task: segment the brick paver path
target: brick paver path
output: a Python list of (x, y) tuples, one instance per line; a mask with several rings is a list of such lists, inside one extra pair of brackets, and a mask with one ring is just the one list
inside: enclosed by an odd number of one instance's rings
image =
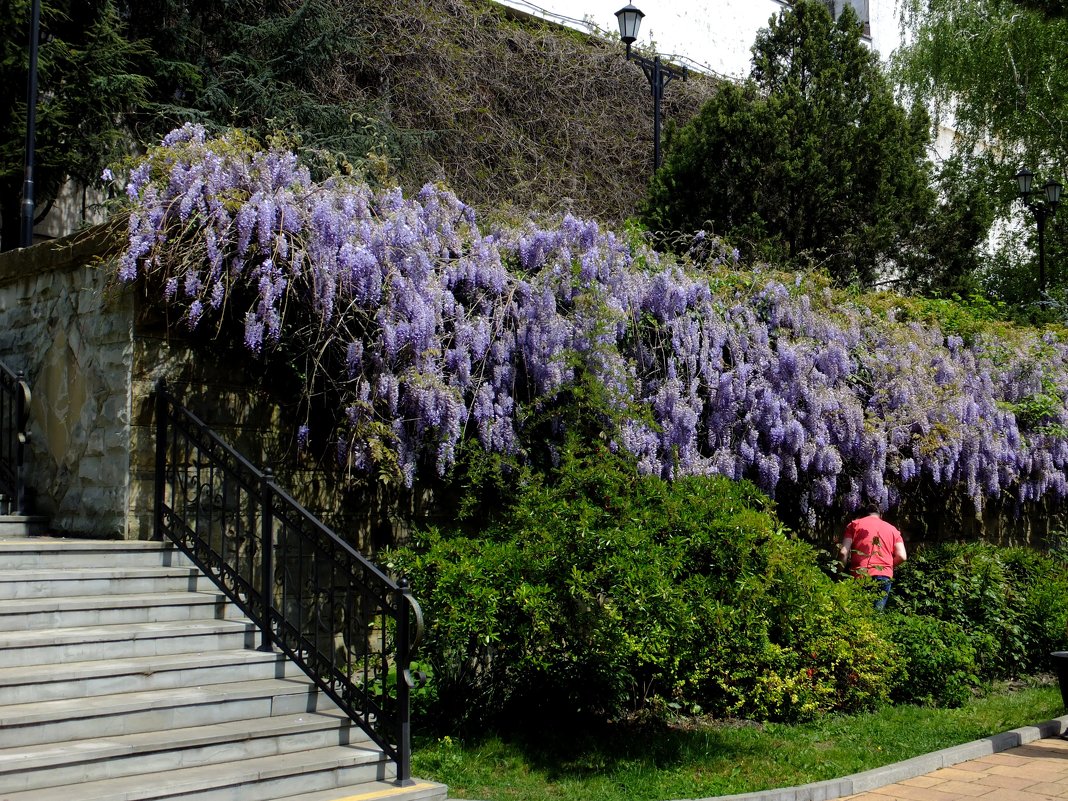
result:
[(990, 801), (1057, 801), (1068, 798), (1068, 740), (1051, 738), (1037, 740), (1029, 744), (986, 756), (867, 792), (846, 797), (842, 801), (970, 801), (975, 798)]

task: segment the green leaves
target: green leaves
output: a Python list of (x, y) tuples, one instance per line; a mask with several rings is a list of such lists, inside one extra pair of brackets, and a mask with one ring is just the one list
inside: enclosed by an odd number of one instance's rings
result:
[(926, 156), (927, 122), (921, 111), (910, 114), (897, 104), (875, 54), (862, 43), (855, 16), (850, 11), (834, 23), (824, 3), (806, 0), (794, 4), (757, 35), (751, 79), (741, 86), (724, 86), (692, 122), (678, 130), (662, 169), (655, 175), (643, 212), (647, 224), (662, 231), (710, 229), (738, 245), (746, 256), (793, 266), (823, 265), (837, 282), (871, 284), (888, 264), (900, 265), (915, 246), (912, 233), (932, 211), (934, 200)]
[[(1068, 73), (1063, 69), (1068, 20), (1063, 0), (910, 0), (903, 9), (902, 21), (911, 43), (894, 54), (894, 72), (905, 92), (954, 129), (954, 149), (961, 160), (973, 163), (974, 176), (964, 176), (970, 191), (992, 205), (993, 214), (1015, 223), (999, 235), (1000, 242), (983, 277), (988, 289), (1010, 303), (1026, 306), (1037, 297), (1037, 233), (1034, 220), (1016, 199), (1015, 173), (1023, 165), (1039, 173), (1042, 182), (1051, 177), (1064, 183), (1068, 170), (1068, 141), (1063, 134), (1068, 123)], [(1055, 215), (1047, 228), (1045, 244), (1052, 287), (1059, 290), (1067, 276), (1061, 270), (1068, 229)], [(1048, 316), (1048, 310), (1030, 309), (1039, 320)], [(1012, 229), (1018, 226), (1027, 232), (1024, 238)], [(1055, 293), (1063, 302), (1062, 290)], [(1063, 305), (1057, 315), (1063, 319)]]
[(894, 697), (897, 702), (960, 708), (982, 684), (977, 674), (977, 653), (971, 637), (957, 625), (934, 617), (920, 615), (890, 614), (890, 636), (904, 656), (908, 677), (895, 688)]
[[(477, 723), (466, 716), (479, 711), (505, 719), (552, 704), (561, 710), (612, 717), (637, 709), (699, 708), (713, 714), (786, 719), (807, 718), (824, 711), (866, 709), (885, 699), (899, 663), (880, 638), (870, 599), (850, 583), (833, 584), (817, 567), (812, 548), (786, 535), (770, 513), (768, 501), (749, 484), (705, 477), (668, 481), (637, 475), (633, 463), (598, 444), (585, 448), (571, 442), (553, 471), (533, 476), (517, 488), (502, 518), (478, 534), (436, 530), (424, 533), (415, 546), (394, 553), (393, 568), (408, 575), (428, 617), (426, 656), (439, 680), (433, 713), (457, 725)], [(848, 626), (852, 635), (843, 641), (838, 635)]]
[(973, 664), (967, 669), (984, 681), (1018, 676), (1046, 668), (1047, 653), (1062, 648), (1068, 627), (1068, 576), (1063, 565), (1029, 548), (998, 548), (982, 543), (944, 544), (920, 549), (897, 572), (889, 606), (910, 616), (937, 618), (967, 636), (973, 647)]
[[(98, 0), (88, 3), (44, 2), (41, 29), (44, 34), (39, 50), (36, 137), (35, 197), (39, 211), (47, 206), (68, 176), (88, 185), (96, 182), (103, 167), (123, 152), (125, 132), (120, 123), (125, 115), (144, 104), (153, 83), (138, 67), (147, 50), (144, 43), (130, 39), (113, 0)], [(30, 3), (25, 0), (4, 0), (0, 5), (0, 82), (6, 89), (0, 108), (0, 216), (4, 224), (2, 244), (7, 249), (17, 244), (20, 193), (24, 169)]]

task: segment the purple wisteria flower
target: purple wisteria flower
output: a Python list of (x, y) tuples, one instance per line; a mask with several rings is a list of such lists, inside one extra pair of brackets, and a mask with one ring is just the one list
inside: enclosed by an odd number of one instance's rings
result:
[(487, 450), (519, 456), (531, 405), (549, 402), (582, 371), (605, 387), (606, 414), (617, 420), (610, 445), (634, 454), (641, 470), (669, 477), (715, 473), (752, 480), (773, 496), (788, 486), (806, 514), (832, 505), (891, 504), (919, 481), (961, 490), (981, 509), (984, 499), (1009, 494), (1021, 502), (1068, 494), (1068, 346), (1050, 331), (947, 336), (935, 326), (898, 322), (896, 308), (883, 313), (835, 297), (830, 289), (797, 275), (739, 272), (736, 252), (707, 234), (694, 238), (693, 258), (704, 258), (700, 272), (570, 215), (554, 226), (482, 233), (472, 209), (442, 187), (428, 185), (410, 199), (396, 189), (376, 194), (365, 184), (338, 178), (316, 185), (291, 152), (250, 150), (238, 139), (209, 139), (198, 126), (185, 126), (169, 135), (128, 178), (129, 236), (117, 269), (124, 282), (147, 276), (161, 284), (161, 302), (177, 307), (192, 328), (229, 313), (251, 353), (260, 354), (287, 338), (294, 352), (319, 354), (336, 369), (345, 426), (336, 439), (340, 458), (355, 470), (371, 470), (387, 451), (407, 483), (424, 470), (448, 471), (463, 438), (474, 438)]

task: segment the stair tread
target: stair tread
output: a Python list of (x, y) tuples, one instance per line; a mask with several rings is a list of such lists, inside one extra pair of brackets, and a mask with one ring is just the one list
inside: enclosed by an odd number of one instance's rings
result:
[(124, 641), (193, 635), (221, 631), (249, 630), (253, 624), (247, 620), (210, 618), (212, 619), (145, 622), (60, 628), (11, 631), (0, 631), (0, 648), (20, 647), (47, 645), (56, 645), (89, 640), (103, 642), (120, 640)]
[[(325, 729), (343, 728), (349, 724), (348, 718), (339, 712), (324, 711), (232, 721), (162, 731), (144, 732), (71, 741), (4, 748), (0, 748), (0, 773), (36, 769), (52, 766), (60, 762), (67, 764), (125, 757), (161, 750), (182, 749), (235, 740), (272, 737), (288, 734)], [(351, 734), (366, 742), (366, 735), (353, 725)]]
[(316, 686), (308, 679), (300, 677), (277, 679), (261, 679), (191, 687), (130, 692), (87, 697), (50, 700), (0, 706), (0, 728), (44, 722), (63, 721), (117, 714), (128, 711), (157, 710), (162, 708), (239, 700), (269, 696), (309, 693)]
[(261, 781), (287, 776), (293, 776), (345, 766), (381, 762), (383, 757), (379, 749), (358, 745), (330, 747), (210, 765), (175, 769), (162, 772), (84, 782), (78, 784), (22, 791), (5, 794), (5, 801), (53, 801), (58, 798), (76, 798), (82, 801), (128, 797), (142, 799), (193, 792), (202, 789)]
[(131, 674), (145, 674), (171, 670), (181, 670), (208, 667), (282, 661), (284, 657), (281, 653), (260, 651), (252, 649), (233, 649), (227, 650), (117, 658), (35, 666), (32, 671), (24, 667), (0, 668), (0, 688), (20, 684), (35, 684)]
[(133, 608), (148, 606), (165, 606), (213, 604), (226, 596), (221, 592), (170, 592), (105, 595), (65, 596), (58, 597), (5, 599), (0, 607), (0, 615), (15, 614), (28, 614), (53, 611), (68, 611), (88, 609), (110, 609)]
[(152, 578), (187, 577), (200, 574), (198, 569), (192, 566), (166, 566), (149, 565), (141, 566), (57, 568), (36, 570), (22, 569), (0, 569), (0, 581), (25, 583), (43, 581), (67, 581), (93, 579)]
[(389, 801), (416, 801), (427, 798), (445, 798), (447, 787), (441, 784), (416, 779), (412, 785), (400, 786), (393, 782), (375, 781), (288, 796), (273, 801), (367, 801), (383, 799)]
[(83, 538), (68, 538), (39, 536), (31, 538), (0, 539), (0, 553), (25, 551), (37, 553), (44, 552), (110, 551), (128, 551), (133, 550), (146, 551), (157, 550), (162, 552), (169, 551), (178, 551), (176, 546), (158, 541), (144, 540), (98, 540)]

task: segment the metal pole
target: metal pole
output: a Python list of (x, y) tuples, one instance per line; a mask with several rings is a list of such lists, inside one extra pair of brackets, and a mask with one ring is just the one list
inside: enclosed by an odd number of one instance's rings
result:
[(653, 168), (654, 174), (660, 165), (660, 139), (661, 117), (661, 102), (663, 91), (663, 74), (661, 70), (661, 58), (657, 55), (654, 60), (651, 79), (654, 109), (654, 147)]
[(261, 595), (263, 607), (263, 617), (259, 650), (268, 652), (273, 651), (271, 632), (273, 606), (274, 602), (273, 593), (274, 576), (273, 561), (273, 549), (274, 545), (273, 530), (273, 472), (266, 468), (261, 483)]
[(29, 247), (32, 243), (35, 204), (34, 193), (35, 132), (36, 120), (38, 46), (40, 22), (40, 0), (32, 0), (29, 52), (29, 64), (27, 98), (27, 120), (25, 154), (25, 173), (21, 214), (21, 247)]
[(411, 678), (410, 669), (410, 605), (408, 599), (410, 591), (407, 579), (402, 577), (398, 582), (399, 590), (397, 598), (397, 652), (396, 656), (397, 714), (398, 721), (397, 742), (397, 782), (402, 786), (411, 784), (410, 703)]
[(1046, 288), (1045, 262), (1044, 233), (1046, 218), (1046, 209), (1043, 207), (1037, 207), (1035, 211), (1038, 225), (1039, 265), (1039, 282), (1040, 294), (1045, 292)]
[(16, 513), (21, 516), (28, 515), (28, 509), (26, 495), (26, 475), (25, 450), (28, 438), (28, 397), (29, 391), (24, 372), (19, 370), (16, 377), (16, 420), (17, 424), (16, 437)]
[(167, 395), (166, 384), (163, 379), (159, 379), (156, 384), (156, 437), (154, 499), (153, 540), (163, 540), (166, 465), (168, 417)]

